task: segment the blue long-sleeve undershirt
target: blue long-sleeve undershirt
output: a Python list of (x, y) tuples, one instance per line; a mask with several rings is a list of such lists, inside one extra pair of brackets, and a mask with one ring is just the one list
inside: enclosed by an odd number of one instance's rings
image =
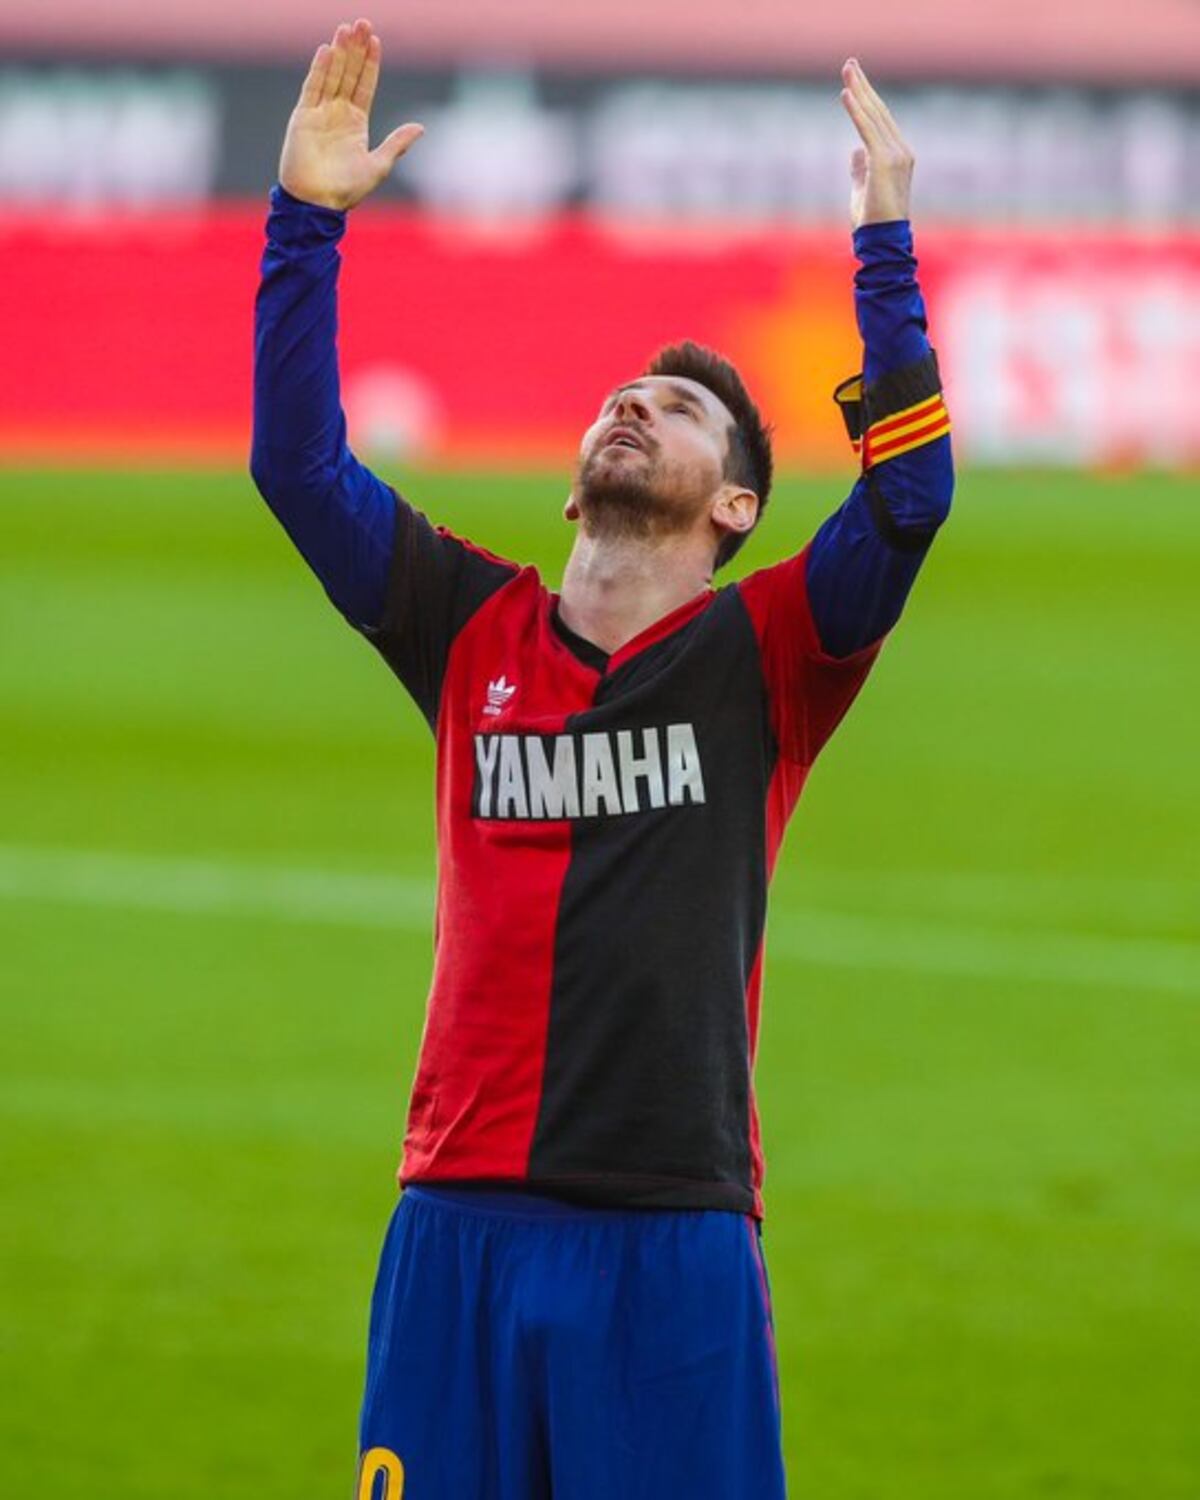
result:
[(382, 618), (395, 528), (395, 500), (391, 489), (354, 457), (347, 444), (338, 373), (336, 287), (346, 214), (299, 201), (277, 184), (272, 191), (255, 322), (254, 405), (251, 471), (257, 487), (338, 608), (357, 625), (374, 625)]
[[(806, 573), (810, 604), (824, 650), (833, 656), (846, 656), (878, 639), (896, 624), (936, 530), (949, 513), (954, 481), (951, 442), (948, 435), (877, 464), (871, 471), (903, 546), (883, 538), (869, 504), (867, 475), (860, 476), (845, 504), (819, 527), (809, 550)], [(864, 347), (863, 381), (868, 388), (883, 376), (922, 360), (929, 352), (925, 309), (915, 274), (911, 227), (907, 219), (861, 227), (854, 234), (854, 250), (860, 264), (855, 276), (855, 311)]]
[[(345, 213), (299, 202), (277, 184), (272, 190), (255, 323), (254, 414), (251, 471), (259, 490), (336, 605), (356, 625), (374, 625), (383, 613), (395, 527), (395, 500), (391, 489), (355, 458), (347, 445), (338, 374), (336, 288)], [(881, 537), (861, 478), (843, 506), (818, 530), (808, 554), (807, 577), (810, 602), (823, 648), (833, 656), (845, 656), (883, 635), (897, 620), (934, 531), (948, 511), (953, 480), (948, 437), (879, 464), (874, 474), (896, 527), (914, 540), (901, 550)], [(855, 279), (856, 312), (864, 345), (864, 381), (868, 383), (927, 354), (924, 307), (915, 280), (909, 223), (901, 221), (856, 230), (853, 246), (861, 264)]]

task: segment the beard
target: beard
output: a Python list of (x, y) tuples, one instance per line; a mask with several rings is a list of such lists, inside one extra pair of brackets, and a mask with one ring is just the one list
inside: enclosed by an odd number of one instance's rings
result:
[(592, 538), (634, 538), (644, 540), (687, 531), (694, 518), (693, 507), (672, 496), (674, 488), (663, 468), (657, 448), (641, 451), (610, 446), (593, 449), (578, 469), (575, 492), (584, 533)]

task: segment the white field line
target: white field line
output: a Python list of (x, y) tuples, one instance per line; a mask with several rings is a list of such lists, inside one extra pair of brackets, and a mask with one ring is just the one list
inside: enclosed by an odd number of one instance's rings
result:
[(775, 919), (770, 923), (767, 953), (823, 966), (933, 974), (966, 978), (1001, 978), (1034, 983), (1063, 983), (1131, 992), (1157, 991), (1200, 997), (1200, 947), (1183, 941), (1135, 936), (1087, 934), (1047, 928), (988, 928), (961, 924), (807, 911), (786, 925)]
[(184, 914), (238, 915), (369, 928), (418, 929), (432, 925), (433, 882), (369, 874), (266, 866), (244, 862), (0, 845), (0, 899), (153, 910)]
[(949, 916), (1012, 922), (1023, 927), (1031, 915), (1056, 919), (1060, 927), (1093, 930), (1110, 926), (1129, 933), (1167, 923), (1200, 933), (1200, 879), (1135, 876), (1074, 871), (1069, 874), (908, 868), (894, 872), (882, 869), (855, 870), (827, 867), (805, 870), (803, 884), (796, 893), (801, 901), (810, 898), (819, 906), (861, 908), (865, 903), (894, 909), (897, 897), (941, 918)]
[[(0, 900), (102, 907), (424, 932), (432, 928), (433, 882), (374, 874), (263, 866), (244, 862), (0, 845)], [(797, 916), (773, 917), (767, 955), (827, 967), (1074, 984), (1120, 990), (1200, 995), (1200, 944), (1152, 937), (1096, 934), (1027, 926), (993, 928), (952, 921), (873, 916), (869, 913), (809, 909)]]

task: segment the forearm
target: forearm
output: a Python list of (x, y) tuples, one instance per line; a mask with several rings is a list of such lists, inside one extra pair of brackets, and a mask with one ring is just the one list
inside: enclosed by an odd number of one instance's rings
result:
[(866, 225), (853, 232), (853, 248), (859, 264), (854, 277), (855, 313), (864, 351), (863, 376), (868, 386), (887, 373), (918, 360), (929, 352), (926, 311), (917, 280), (911, 223), (905, 219), (888, 223)]
[(339, 609), (359, 624), (376, 624), (382, 612), (395, 523), (395, 501), (388, 487), (354, 458), (347, 445), (338, 374), (336, 287), (345, 214), (297, 202), (278, 186), (273, 189), (255, 318), (254, 413), (251, 470), (257, 487)]
[(810, 549), (806, 575), (811, 606), (824, 649), (832, 655), (846, 656), (878, 639), (897, 622), (935, 532), (948, 515), (953, 488), (953, 467), (945, 411), (936, 392), (936, 366), (932, 365), (924, 303), (916, 281), (911, 232), (906, 220), (857, 229), (853, 243), (861, 264), (855, 278), (856, 313), (864, 348), (863, 379), (864, 471), (846, 503), (821, 527)]

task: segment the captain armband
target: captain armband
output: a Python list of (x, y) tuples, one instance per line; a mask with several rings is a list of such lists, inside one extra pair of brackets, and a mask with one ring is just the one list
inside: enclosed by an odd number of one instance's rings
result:
[(940, 438), (950, 432), (950, 418), (942, 396), (941, 382), (934, 350), (920, 360), (890, 373), (866, 386), (860, 374), (840, 383), (834, 392), (855, 452), (860, 456), (864, 472), (884, 461)]

